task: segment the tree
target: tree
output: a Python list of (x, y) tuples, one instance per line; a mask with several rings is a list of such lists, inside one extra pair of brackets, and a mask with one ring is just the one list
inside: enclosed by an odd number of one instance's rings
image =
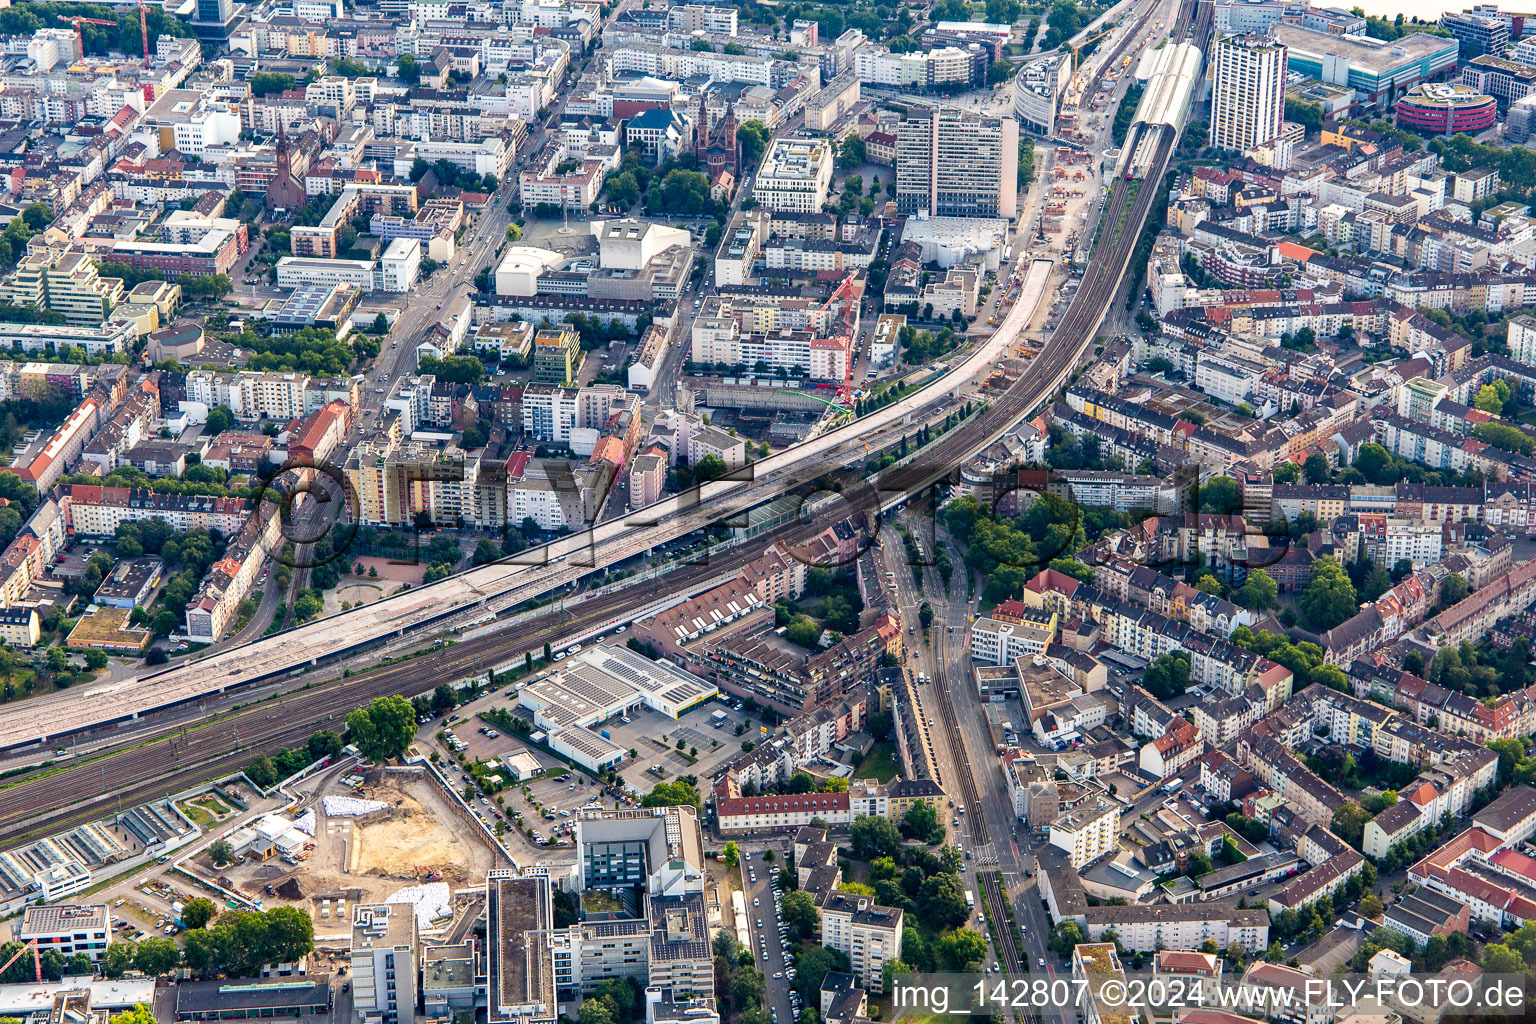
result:
[(1049, 944), (1049, 948), (1058, 953), (1069, 953), (1078, 945), (1086, 941), (1081, 928), (1076, 922), (1069, 919), (1061, 921), (1057, 926), (1056, 931)]
[(734, 868), (739, 861), (740, 853), (738, 845), (735, 841), (728, 841), (725, 846), (720, 859), (727, 867)]
[(443, 681), (435, 687), (431, 699), (431, 706), (434, 713), (441, 715), (453, 709), (458, 703), (457, 695), (453, 687)]
[(181, 952), (173, 940), (156, 936), (152, 936), (142, 940), (138, 945), (134, 960), (136, 969), (150, 977), (158, 977), (171, 973), (181, 962)]
[(692, 466), (692, 472), (696, 482), (701, 483), (721, 478), (727, 475), (730, 471), (728, 466), (720, 456), (711, 453), (703, 456)]
[(1470, 594), (1470, 588), (1466, 580), (1458, 573), (1452, 573), (1445, 579), (1441, 589), (1441, 605), (1446, 608), (1450, 608), (1465, 599)]
[(148, 1004), (137, 1003), (129, 1010), (118, 1013), (110, 1017), (114, 1024), (157, 1024), (152, 1008)]
[(351, 741), (367, 759), (375, 761), (383, 761), (404, 754), (413, 739), (417, 725), (415, 712), (409, 701), (397, 694), (374, 699), (367, 707), (358, 709), (348, 714), (346, 720)]
[(1359, 913), (1366, 918), (1374, 920), (1379, 918), (1384, 910), (1381, 900), (1373, 893), (1367, 893), (1361, 900), (1358, 906)]
[(1348, 801), (1333, 812), (1331, 830), (1341, 839), (1358, 849), (1362, 845), (1364, 827), (1371, 818), (1371, 814), (1354, 801)]
[(697, 809), (702, 807), (702, 799), (690, 776), (683, 776), (672, 782), (657, 784), (651, 792), (642, 797), (641, 806), (647, 807), (691, 805)]
[(864, 139), (855, 133), (851, 133), (844, 140), (839, 150), (837, 160), (839, 168), (846, 170), (850, 170), (864, 163), (866, 158), (866, 145)]
[(1495, 414), (1501, 414), (1504, 408), (1505, 398), (1494, 384), (1487, 384), (1480, 388), (1474, 400), (1474, 407), (1479, 410)]
[(312, 734), (306, 744), (311, 761), (317, 761), (340, 754), (343, 744), (340, 736), (329, 730), (319, 730)]
[(85, 657), (86, 667), (94, 671), (99, 671), (106, 668), (110, 659), (105, 651), (98, 648), (91, 648), (86, 651)]
[(782, 900), (781, 918), (787, 926), (797, 930), (802, 939), (811, 937), (819, 923), (819, 913), (811, 896), (804, 892), (796, 890), (786, 893)]
[(1278, 586), (1264, 569), (1252, 569), (1244, 583), (1233, 596), (1236, 603), (1253, 611), (1261, 611), (1278, 607)]
[(1383, 446), (1373, 443), (1364, 443), (1359, 448), (1353, 464), (1371, 483), (1386, 483), (1386, 474), (1391, 461), (1391, 456)]
[(932, 875), (923, 883), (917, 898), (918, 914), (921, 921), (930, 928), (937, 931), (962, 925), (970, 918), (970, 907), (966, 901), (964, 884), (958, 876), (948, 872)]
[(634, 987), (627, 978), (608, 978), (598, 983), (594, 992), (595, 997), (608, 1001), (615, 1018), (621, 1024), (625, 1024), (635, 1018), (638, 1007), (638, 998)]
[(1319, 452), (1315, 452), (1307, 457), (1303, 466), (1303, 472), (1308, 483), (1315, 484), (1327, 484), (1331, 478), (1331, 469), (1325, 456)]
[(104, 975), (109, 978), (120, 978), (128, 971), (133, 969), (137, 947), (135, 943), (125, 940), (115, 939), (107, 948), (102, 965)]
[(737, 132), (737, 138), (742, 167), (756, 167), (765, 152), (770, 133), (766, 125), (761, 120), (749, 120), (739, 125)]
[(914, 803), (902, 819), (902, 831), (923, 842), (933, 845), (943, 840), (946, 831), (935, 809), (925, 799)]
[(652, 213), (682, 216), (695, 216), (714, 209), (716, 204), (709, 194), (709, 181), (702, 173), (681, 169), (673, 169), (668, 172), (659, 185), (651, 188), (648, 198), (648, 207)]
[(1223, 596), (1224, 588), (1219, 578), (1210, 574), (1206, 574), (1199, 577), (1195, 584), (1196, 589), (1204, 593), (1219, 597)]
[(296, 82), (292, 75), (277, 73), (259, 72), (250, 76), (249, 85), (253, 96), (260, 97), (294, 89)]
[(872, 860), (879, 857), (894, 857), (901, 851), (901, 836), (897, 825), (885, 818), (869, 815), (859, 815), (850, 827), (852, 852), (855, 857), (862, 860)]
[(1500, 449), (1529, 456), (1536, 448), (1536, 442), (1528, 435), (1517, 428), (1504, 423), (1494, 422), (1486, 422), (1475, 425), (1473, 432), (1475, 438)]
[(1300, 600), (1301, 609), (1315, 630), (1330, 630), (1358, 612), (1357, 596), (1352, 582), (1334, 557), (1326, 554), (1315, 562)]
[(234, 422), (234, 418), (230, 410), (222, 406), (217, 406), (210, 409), (207, 415), (205, 427), (205, 433), (209, 435), (216, 435), (230, 429)]
[(421, 75), (419, 64), (413, 55), (407, 54), (401, 56), (397, 63), (397, 77), (402, 81), (412, 84), (419, 83)]
[(234, 856), (231, 844), (225, 839), (221, 837), (213, 842), (209, 848), (209, 855), (215, 866), (224, 866), (233, 862)]
[(808, 649), (815, 649), (819, 646), (819, 642), (823, 629), (817, 622), (807, 616), (801, 615), (790, 622), (786, 627), (784, 635), (786, 640)]
[(928, 602), (923, 602), (919, 610), (919, 617), (921, 626), (925, 630), (930, 628), (934, 619), (934, 610)]
[(616, 1024), (614, 1017), (611, 1001), (605, 998), (593, 997), (583, 1001), (579, 1008), (577, 1016), (578, 1024)]
[(1242, 512), (1242, 502), (1237, 483), (1230, 476), (1213, 476), (1200, 487), (1199, 508), (1201, 512), (1228, 515)]
[(1162, 655), (1152, 662), (1145, 671), (1143, 683), (1146, 689), (1159, 700), (1165, 700), (1183, 693), (1188, 684), (1190, 663), (1187, 656), (1181, 652)]
[(934, 945), (934, 953), (939, 970), (968, 973), (976, 973), (980, 971), (987, 954), (987, 941), (981, 934), (969, 928), (958, 928), (942, 935)]
[(852, 969), (848, 956), (841, 951), (827, 947), (811, 947), (801, 952), (796, 961), (797, 975), (792, 986), (801, 994), (803, 1002), (809, 1003), (819, 995), (822, 983), (827, 973), (834, 971), (846, 973)]
[(1502, 943), (1491, 943), (1484, 947), (1482, 965), (1487, 972), (1495, 974), (1525, 974), (1527, 970), (1525, 960), (1519, 953)]
[(189, 901), (184, 905), (181, 917), (183, 925), (187, 930), (195, 930), (204, 928), (217, 916), (218, 910), (213, 901), (205, 897), (198, 897)]

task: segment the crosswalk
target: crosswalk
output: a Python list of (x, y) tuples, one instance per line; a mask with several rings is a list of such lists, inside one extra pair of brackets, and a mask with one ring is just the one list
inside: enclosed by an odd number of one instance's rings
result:
[(994, 843), (990, 842), (973, 847), (973, 858), (978, 867), (997, 866), (999, 862)]

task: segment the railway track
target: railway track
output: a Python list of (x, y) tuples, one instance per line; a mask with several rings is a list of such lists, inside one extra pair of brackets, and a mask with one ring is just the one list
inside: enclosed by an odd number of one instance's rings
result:
[[(256, 755), (303, 742), (313, 730), (341, 721), (347, 712), (380, 695), (417, 696), (444, 680), (474, 675), (615, 615), (634, 602), (634, 593), (623, 591), (575, 603), (568, 611), (549, 613), (503, 631), (453, 645), (441, 651), (267, 701), (193, 730), (175, 730), (162, 738), (8, 787), (0, 814), (0, 844), (56, 831), (233, 771)], [(1127, 228), (1091, 260), (1076, 295), (1050, 341), (983, 413), (940, 439), (920, 461), (879, 473), (873, 485), (845, 493), (846, 504), (834, 514), (877, 525), (881, 492), (919, 493), (949, 476), (976, 452), (1006, 432), (1046, 401), (1084, 354), (1118, 289), (1171, 150), (1173, 132), (1159, 131), (1154, 141), (1144, 133), (1137, 145), (1157, 145), (1148, 177), (1131, 202), (1127, 181), (1117, 180), (1104, 214), (1108, 223), (1119, 223), (1129, 202)], [(755, 558), (753, 551), (734, 551), (708, 565), (687, 567), (668, 577), (667, 587), (681, 589)], [(778, 538), (791, 543), (817, 535), (830, 520), (791, 525), (763, 538), (764, 546)], [(962, 793), (973, 806), (980, 806), (962, 745), (957, 758)], [(954, 709), (942, 687), (933, 687), (940, 692), (940, 709), (951, 735), (959, 736)], [(982, 813), (971, 819), (983, 845), (992, 841)], [(61, 809), (60, 794), (74, 795)]]
[[(434, 655), (410, 659), (368, 673), (332, 681), (242, 708), (201, 726), (177, 730), (158, 739), (21, 782), (0, 791), (0, 843), (12, 843), (32, 836), (61, 830), (240, 769), (256, 755), (301, 744), (316, 730), (329, 727), (340, 732), (346, 713), (377, 697), (397, 694), (411, 698), (434, 688), (439, 682), (479, 675), (500, 663), (609, 619), (635, 600), (632, 592), (621, 591), (578, 604), (560, 621), (542, 618), (493, 634), (449, 646)], [(689, 587), (721, 572), (719, 565), (689, 566), (668, 577), (669, 586)], [(60, 807), (60, 794), (74, 795), (68, 804)]]
[(1152, 4), (1142, 15), (1133, 29), (1124, 33), (1107, 59), (1103, 61), (1090, 80), (1088, 88), (1080, 95), (1091, 97), (1097, 93), (1105, 76), (1122, 58), (1126, 50), (1134, 40), (1144, 39), (1146, 26), (1158, 9), (1158, 4)]

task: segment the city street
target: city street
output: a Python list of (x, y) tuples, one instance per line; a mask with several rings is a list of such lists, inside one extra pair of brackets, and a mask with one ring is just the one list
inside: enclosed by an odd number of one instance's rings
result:
[[(754, 943), (754, 956), (765, 977), (766, 1002), (778, 1024), (792, 1024), (795, 1018), (789, 998), (791, 982), (784, 973), (791, 966), (785, 957), (786, 949), (780, 938), (770, 882), (786, 862), (785, 850), (790, 844), (782, 843), (743, 846), (743, 858), (740, 865), (750, 932)], [(763, 859), (763, 851), (774, 850), (774, 861), (768, 862)]]

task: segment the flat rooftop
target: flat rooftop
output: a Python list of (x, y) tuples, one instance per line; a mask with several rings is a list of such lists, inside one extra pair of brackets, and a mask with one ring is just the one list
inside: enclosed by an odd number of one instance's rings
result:
[(81, 616), (69, 635), (66, 646), (77, 647), (94, 646), (133, 650), (141, 650), (151, 640), (151, 630), (129, 627), (127, 623), (131, 613), (129, 609), (109, 606), (95, 606), (95, 612)]
[(78, 905), (30, 906), (24, 911), (20, 933), (23, 939), (35, 936), (45, 936), (65, 932), (83, 931), (89, 929), (106, 930), (109, 926), (109, 912), (106, 904)]
[(1292, 55), (1315, 59), (1325, 55), (1348, 58), (1350, 65), (1374, 74), (1382, 74), (1401, 67), (1429, 59), (1449, 49), (1454, 51), (1458, 45), (1455, 39), (1430, 35), (1426, 33), (1413, 33), (1389, 43), (1354, 35), (1339, 36), (1282, 23), (1271, 26), (1274, 39), (1286, 46)]
[(490, 984), (488, 1015), (491, 1022), (517, 1019), (533, 1016), (520, 1011), (534, 1003), (547, 1007), (549, 1018), (555, 1015), (553, 962), (546, 947), (545, 933), (552, 923), (549, 879), (541, 874), (520, 877), (499, 871), (487, 879), (489, 932), (487, 953)]

